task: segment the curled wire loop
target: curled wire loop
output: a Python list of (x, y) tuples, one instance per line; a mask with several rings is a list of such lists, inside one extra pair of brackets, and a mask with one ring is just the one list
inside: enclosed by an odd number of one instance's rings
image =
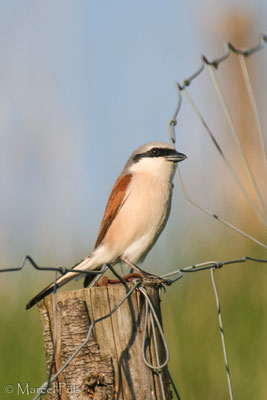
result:
[[(143, 339), (143, 358), (144, 362), (150, 369), (155, 370), (161, 370), (168, 364), (169, 358), (169, 352), (166, 340), (163, 331), (162, 327), (154, 307), (152, 302), (145, 288), (145, 287), (140, 286), (138, 289), (143, 295), (145, 298), (145, 325)], [(160, 336), (162, 342), (164, 347), (165, 353), (165, 359), (160, 365), (157, 359), (157, 365), (152, 365), (148, 360), (146, 356), (146, 344), (149, 316), (153, 325), (154, 323), (158, 329)], [(157, 353), (158, 353), (157, 345), (157, 341), (155, 335), (153, 334), (154, 345)]]

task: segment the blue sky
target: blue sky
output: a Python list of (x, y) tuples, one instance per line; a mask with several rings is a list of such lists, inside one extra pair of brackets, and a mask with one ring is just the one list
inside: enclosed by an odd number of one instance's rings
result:
[[(140, 145), (151, 140), (169, 141), (167, 125), (177, 104), (175, 81), (181, 81), (198, 67), (203, 53), (212, 58), (223, 53), (223, 43), (231, 37), (222, 38), (220, 25), (226, 14), (234, 10), (251, 13), (255, 22), (249, 34), (249, 45), (255, 44), (260, 33), (265, 31), (266, 4), (265, 0), (228, 2), (208, 1), (144, 1), (18, 1), (0, 2), (0, 182), (1, 188), (0, 209), (0, 261), (3, 266), (17, 265), (26, 253), (33, 255), (41, 264), (61, 264), (70, 265), (86, 255), (92, 248), (110, 189), (131, 152)], [(202, 146), (191, 132), (195, 127), (187, 113), (187, 107), (183, 105), (177, 127), (177, 147), (190, 157), (181, 168), (190, 181), (194, 180), (194, 163), (190, 161)], [(175, 205), (173, 219), (169, 224), (162, 243), (168, 243), (177, 224), (179, 210)], [(185, 210), (181, 225), (187, 224), (194, 212), (187, 205)], [(186, 229), (181, 229), (179, 235), (186, 237)], [(159, 256), (162, 252), (158, 247), (155, 254)]]

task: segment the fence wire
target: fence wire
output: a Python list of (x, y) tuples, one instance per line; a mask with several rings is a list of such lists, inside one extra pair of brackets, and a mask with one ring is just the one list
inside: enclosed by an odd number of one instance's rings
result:
[[(25, 266), (27, 261), (34, 268), (40, 271), (55, 271), (53, 298), (54, 322), (54, 345), (52, 358), (49, 370), (48, 380), (40, 386), (39, 393), (33, 398), (36, 400), (45, 395), (50, 386), (65, 369), (88, 342), (90, 339), (94, 326), (101, 321), (112, 316), (118, 309), (131, 295), (135, 290), (139, 290), (145, 300), (145, 325), (143, 341), (143, 361), (151, 370), (157, 372), (156, 376), (158, 377), (160, 384), (162, 398), (166, 400), (162, 375), (163, 368), (167, 367), (169, 359), (169, 353), (168, 348), (162, 327), (152, 302), (145, 288), (139, 279), (134, 279), (134, 286), (130, 288), (120, 275), (116, 272), (112, 266), (108, 264), (106, 265), (111, 271), (124, 285), (127, 289), (127, 293), (119, 303), (107, 314), (93, 321), (89, 328), (86, 338), (82, 343), (60, 369), (57, 373), (53, 375), (53, 370), (57, 345), (57, 300), (56, 296), (57, 290), (56, 282), (58, 273), (63, 275), (71, 269), (66, 268), (40, 267), (30, 256), (26, 256), (22, 262), (21, 266), (8, 269), (0, 269), (0, 273), (21, 271)], [(166, 281), (166, 285), (169, 286), (177, 282), (187, 273), (198, 272), (207, 270), (211, 270), (211, 278), (217, 306), (218, 317), (225, 363), (229, 393), (229, 398), (233, 399), (229, 366), (227, 356), (219, 297), (215, 282), (214, 273), (215, 269), (220, 269), (224, 266), (252, 261), (267, 264), (267, 259), (263, 259), (246, 256), (242, 258), (224, 261), (209, 261), (188, 266), (183, 268), (179, 268), (160, 277)], [(156, 364), (154, 365), (147, 360), (145, 346), (147, 338), (147, 331), (148, 321), (150, 321), (152, 328), (152, 339), (156, 354)], [(159, 350), (155, 327), (158, 329), (165, 352), (165, 360), (159, 360)], [(177, 399), (181, 400), (177, 387), (173, 380), (169, 371), (167, 371), (172, 386)], [(76, 271), (81, 274), (85, 272), (90, 275), (95, 275), (95, 271)], [(104, 271), (96, 271), (100, 276)]]
[[(210, 61), (202, 55), (200, 68), (193, 74), (182, 82), (182, 84), (176, 83), (178, 98), (178, 103), (174, 113), (168, 124), (170, 141), (175, 146), (176, 138), (175, 127), (177, 123), (177, 119), (182, 103), (182, 94), (184, 92), (198, 118), (204, 127), (216, 150), (231, 174), (242, 193), (249, 202), (252, 208), (265, 227), (267, 227), (267, 216), (266, 207), (261, 193), (259, 189), (247, 158), (240, 141), (237, 128), (234, 123), (229, 106), (228, 106), (222, 89), (217, 78), (215, 71), (223, 61), (229, 58), (231, 52), (239, 56), (240, 63), (240, 67), (244, 78), (244, 82), (247, 90), (254, 114), (261, 151), (265, 167), (266, 177), (267, 179), (267, 157), (259, 114), (257, 110), (256, 102), (245, 61), (245, 57), (249, 57), (265, 47), (267, 40), (267, 35), (262, 35), (258, 45), (249, 49), (238, 49), (230, 43), (225, 44), (226, 52), (222, 57)], [(253, 187), (261, 208), (259, 209), (239, 179), (237, 174), (225, 155), (219, 143), (199, 109), (186, 88), (203, 72), (206, 66), (209, 70), (212, 82), (221, 104), (231, 133), (238, 151), (241, 156), (248, 177)], [(187, 201), (205, 213), (266, 250), (267, 244), (262, 242), (254, 237), (213, 212), (202, 206), (190, 196), (185, 188), (179, 167), (178, 165), (178, 176), (183, 193)]]
[[(159, 381), (162, 398), (166, 399), (162, 375), (162, 370), (168, 366), (169, 356), (168, 348), (161, 324), (149, 295), (139, 279), (134, 279), (134, 284), (131, 288), (114, 269), (111, 265), (104, 265), (100, 271), (83, 271), (62, 267), (42, 267), (37, 264), (32, 257), (27, 255), (19, 267), (0, 269), (0, 273), (4, 273), (20, 271), (28, 264), (38, 271), (55, 271), (53, 298), (54, 320), (54, 348), (47, 381), (41, 386), (38, 395), (33, 399), (36, 400), (44, 395), (50, 386), (72, 361), (88, 342), (91, 336), (94, 326), (103, 320), (112, 316), (118, 309), (132, 294), (137, 289), (143, 297), (145, 302), (145, 324), (142, 353), (144, 362), (155, 374)], [(226, 43), (226, 51), (224, 55), (212, 61), (202, 55), (200, 68), (193, 74), (184, 80), (181, 84), (177, 83), (178, 103), (173, 116), (168, 125), (169, 129), (170, 141), (174, 146), (176, 141), (175, 130), (177, 119), (182, 103), (182, 93), (184, 93), (223, 161), (241, 191), (250, 204), (257, 217), (267, 227), (266, 219), (267, 213), (264, 201), (242, 146), (228, 106), (215, 72), (219, 65), (229, 57), (231, 53), (236, 54), (239, 58), (241, 68), (256, 123), (258, 135), (265, 167), (267, 173), (267, 161), (266, 152), (260, 119), (252, 87), (246, 65), (245, 58), (250, 56), (263, 49), (267, 41), (267, 36), (263, 34), (259, 44), (249, 49), (238, 49), (230, 43)], [(57, 344), (57, 290), (56, 281), (59, 274), (63, 275), (70, 271), (84, 274), (95, 275), (96, 279), (104, 274), (107, 268), (121, 281), (126, 288), (126, 295), (109, 313), (93, 321), (90, 326), (85, 339), (72, 355), (57, 372), (53, 374)], [(222, 105), (229, 127), (258, 200), (260, 207), (255, 203), (239, 179), (234, 169), (231, 165), (201, 112), (186, 88), (202, 73), (206, 66), (209, 70), (210, 76)], [(216, 270), (224, 267), (247, 262), (267, 263), (267, 259), (246, 256), (242, 258), (223, 261), (209, 261), (181, 268), (160, 277), (166, 281), (162, 288), (178, 283), (186, 274), (210, 270), (212, 287), (214, 292), (216, 304), (228, 386), (229, 398), (233, 400), (233, 395), (229, 365), (226, 348), (224, 331), (219, 294), (216, 286), (215, 277)], [(255, 243), (266, 250), (267, 245), (222, 218), (213, 212), (201, 206), (188, 195), (183, 183), (179, 168), (178, 175), (184, 196), (192, 204), (204, 212)], [(146, 346), (148, 331), (148, 323), (152, 328), (152, 338), (154, 345), (156, 357), (156, 364), (152, 364), (147, 358), (146, 351)], [(160, 359), (156, 335), (156, 328), (159, 333), (164, 351), (164, 359)], [(177, 387), (167, 369), (167, 373), (175, 395), (177, 399), (181, 400)]]

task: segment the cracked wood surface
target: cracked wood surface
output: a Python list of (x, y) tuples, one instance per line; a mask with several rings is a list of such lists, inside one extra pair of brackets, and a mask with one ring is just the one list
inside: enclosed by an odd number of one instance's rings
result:
[[(157, 375), (145, 365), (142, 356), (145, 309), (144, 297), (138, 291), (134, 291), (130, 297), (125, 301), (113, 315), (96, 324), (88, 342), (59, 376), (46, 395), (47, 400), (109, 400), (113, 399), (122, 400), (162, 400)], [(107, 314), (125, 297), (126, 288), (121, 284), (57, 293), (57, 343), (53, 368), (53, 374), (59, 370), (74, 352), (85, 340), (91, 323), (98, 318)], [(42, 324), (47, 365), (47, 371), (49, 371), (55, 338), (54, 331), (53, 298), (52, 295), (39, 302), (38, 306)], [(160, 302), (157, 289), (146, 287), (158, 314), (160, 317)], [(163, 370), (162, 375), (164, 380), (166, 400), (171, 398), (166, 370)], [(147, 354), (150, 361), (155, 362), (155, 353), (153, 345), (148, 339), (148, 349)], [(162, 355), (160, 339), (158, 337), (160, 353)], [(149, 323), (148, 331), (152, 330)], [(131, 288), (132, 284), (127, 284)]]

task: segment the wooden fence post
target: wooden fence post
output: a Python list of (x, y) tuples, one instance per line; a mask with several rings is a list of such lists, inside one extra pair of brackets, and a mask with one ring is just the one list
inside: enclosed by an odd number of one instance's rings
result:
[[(144, 328), (145, 330), (145, 297), (136, 289), (128, 298), (116, 311), (113, 315), (96, 324), (87, 343), (52, 384), (46, 395), (46, 399), (53, 400), (57, 399), (66, 400), (113, 400), (153, 400), (172, 399), (166, 366), (160, 373), (163, 382), (165, 397), (162, 396), (158, 371), (154, 372), (144, 364), (142, 353)], [(112, 284), (114, 285), (103, 286), (66, 292), (57, 293), (57, 342), (53, 370), (53, 374), (59, 370), (79, 346), (83, 343), (87, 336), (90, 324), (95, 320), (111, 312), (114, 307), (124, 298), (127, 292), (125, 286), (121, 284)], [(38, 304), (42, 324), (47, 365), (47, 371), (49, 371), (52, 358), (55, 338), (54, 327), (53, 296), (49, 296)], [(159, 293), (157, 288), (151, 287), (146, 287), (147, 292), (151, 299), (158, 316), (161, 322)], [(147, 340), (147, 357), (154, 365), (156, 357), (153, 341)], [(160, 362), (164, 357), (164, 349), (157, 331), (157, 340)], [(133, 288), (133, 283), (127, 284), (129, 289)], [(148, 332), (152, 330), (149, 323)]]

